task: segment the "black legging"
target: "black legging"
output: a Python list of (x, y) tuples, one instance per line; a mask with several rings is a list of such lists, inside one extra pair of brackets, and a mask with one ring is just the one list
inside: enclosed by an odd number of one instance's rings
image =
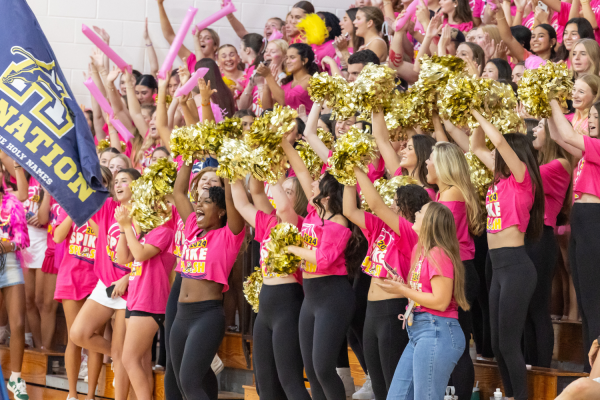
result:
[[(177, 273), (169, 295), (165, 316), (165, 335), (166, 363), (164, 383), (165, 396), (166, 400), (184, 400), (177, 383), (171, 360), (170, 351), (170, 333), (177, 311), (178, 300), (180, 293), (182, 279), (180, 273)], [(205, 375), (202, 382), (202, 386), (207, 395), (210, 400), (218, 400), (218, 382), (215, 373), (210, 369)]]
[[(588, 353), (592, 343), (600, 334), (600, 298), (599, 294), (600, 286), (600, 246), (598, 242), (598, 232), (600, 232), (600, 204), (575, 202), (572, 209), (571, 218), (571, 235), (569, 247), (569, 258), (572, 276), (576, 293), (578, 305), (582, 319), (582, 326), (584, 354)], [(590, 368), (589, 361), (585, 356), (584, 371), (589, 372)]]
[[(455, 388), (458, 399), (470, 399), (474, 385), (475, 377), (473, 361), (470, 356), (470, 346), (471, 332), (473, 331), (472, 314), (470, 310), (466, 311), (459, 307), (458, 312), (458, 320), (465, 337), (466, 346), (451, 375), (450, 381)], [(480, 281), (473, 260), (467, 260), (463, 262), (465, 270), (465, 296), (468, 303), (472, 306), (475, 302), (479, 293)]]
[(395, 371), (401, 356), (409, 340), (407, 331), (402, 328), (402, 323), (397, 316), (404, 313), (409, 301), (405, 298), (375, 301), (368, 301), (364, 329), (364, 338), (365, 356), (374, 394), (376, 400), (385, 400)]
[(536, 275), (535, 267), (527, 254), (525, 246), (490, 249), (489, 253), (492, 273), (489, 297), (492, 346), (496, 357), (507, 397), (513, 397), (517, 400), (526, 400), (528, 395), (526, 366), (521, 348), (521, 341), (529, 304), (536, 286)]
[(260, 308), (253, 329), (253, 358), (256, 374), (256, 378), (260, 386), (260, 400), (278, 400), (286, 398), (292, 400), (311, 400), (304, 384), (303, 369), (299, 340), (299, 333), (298, 322), (304, 296), (302, 286), (297, 283), (276, 285), (263, 285), (259, 297)]
[(336, 371), (336, 364), (341, 347), (354, 314), (355, 306), (355, 296), (346, 275), (326, 276), (318, 278), (304, 279), (303, 284), (305, 293), (305, 297), (300, 314), (299, 330), (300, 334), (300, 343), (306, 374), (310, 382), (312, 399), (317, 400), (345, 400), (346, 398), (344, 386)]
[(475, 247), (475, 257), (473, 261), (479, 280), (479, 290), (476, 302), (473, 303), (471, 312), (473, 327), (473, 338), (475, 342), (477, 354), (487, 358), (493, 358), (494, 356), (491, 346), (491, 337), (489, 317), (489, 286), (486, 280), (486, 263), (488, 255), (487, 234), (485, 231), (482, 235), (474, 237)]
[(537, 275), (537, 284), (529, 305), (524, 340), (525, 359), (527, 364), (541, 367), (550, 368), (551, 364), (554, 344), (554, 332), (551, 317), (550, 304), (554, 272), (558, 257), (559, 248), (554, 233), (554, 228), (545, 225), (542, 236), (539, 241), (533, 243), (526, 240), (526, 249), (536, 269)]

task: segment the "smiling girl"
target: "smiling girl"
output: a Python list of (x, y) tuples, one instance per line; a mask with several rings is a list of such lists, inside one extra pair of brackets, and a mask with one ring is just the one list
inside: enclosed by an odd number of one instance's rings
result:
[(594, 75), (586, 74), (577, 79), (572, 90), (572, 95), (573, 107), (576, 111), (572, 114), (566, 117), (571, 120), (574, 130), (581, 134), (585, 134), (588, 130), (588, 117), (591, 106), (600, 99), (600, 77)]

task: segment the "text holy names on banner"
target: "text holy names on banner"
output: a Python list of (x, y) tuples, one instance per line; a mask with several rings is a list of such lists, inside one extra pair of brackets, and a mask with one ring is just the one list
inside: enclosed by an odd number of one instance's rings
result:
[(54, 54), (38, 22), (25, 0), (6, 0), (0, 18), (0, 32), (2, 39), (0, 43), (0, 148), (27, 170), (57, 201), (77, 225), (81, 226), (101, 207), (108, 195), (107, 190), (102, 185), (101, 173), (92, 135), (85, 117), (68, 86)]

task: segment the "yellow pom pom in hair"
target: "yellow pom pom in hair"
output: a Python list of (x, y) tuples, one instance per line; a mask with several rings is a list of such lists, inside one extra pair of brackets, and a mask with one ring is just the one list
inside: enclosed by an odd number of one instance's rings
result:
[(297, 28), (303, 31), (306, 38), (306, 43), (310, 45), (322, 45), (329, 36), (329, 32), (325, 24), (325, 21), (316, 14), (312, 13), (313, 14), (309, 14), (304, 18), (297, 24)]

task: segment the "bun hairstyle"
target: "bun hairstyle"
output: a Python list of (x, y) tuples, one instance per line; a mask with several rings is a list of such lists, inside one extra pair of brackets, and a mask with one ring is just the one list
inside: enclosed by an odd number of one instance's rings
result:
[[(359, 37), (355, 35), (356, 29), (352, 23), (352, 26), (353, 40), (351, 44), (353, 48), (354, 52), (357, 52), (360, 47), (364, 44), (364, 38)], [(356, 18), (356, 14), (359, 9), (357, 8), (352, 8), (347, 10), (346, 9), (346, 13), (351, 20), (353, 22)]]
[(292, 8), (299, 8), (303, 10), (306, 14), (311, 14), (315, 13), (315, 9), (312, 3), (308, 1), (301, 1), (296, 3), (295, 3)]
[(145, 86), (152, 90), (157, 90), (158, 88), (156, 79), (151, 75), (145, 74), (147, 75), (142, 75), (137, 78), (136, 81), (136, 86), (140, 85), (141, 86)]
[(248, 33), (242, 38), (241, 42), (244, 46), (244, 47), (252, 49), (256, 54), (254, 61), (251, 66), (257, 67), (259, 63), (264, 62), (264, 51), (266, 46), (266, 42), (261, 34), (254, 33)]
[[(289, 49), (296, 49), (303, 62), (306, 69), (309, 75), (313, 75), (319, 71), (318, 67), (315, 61), (315, 55), (313, 50), (311, 46), (307, 44), (303, 43), (296, 43), (289, 46)], [(289, 75), (283, 79), (281, 84), (284, 85), (292, 81), (293, 79), (293, 75)]]

